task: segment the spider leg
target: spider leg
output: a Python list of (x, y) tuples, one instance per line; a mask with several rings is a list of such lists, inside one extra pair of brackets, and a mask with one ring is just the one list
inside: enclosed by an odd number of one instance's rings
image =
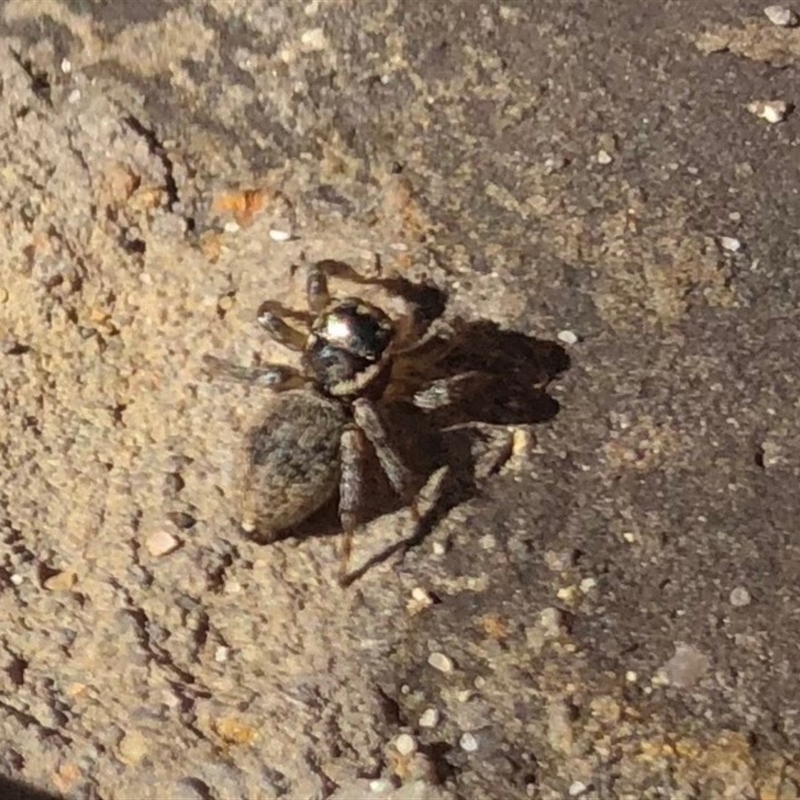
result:
[(354, 532), (358, 524), (358, 512), (363, 498), (364, 488), (363, 462), (366, 446), (364, 435), (360, 429), (352, 427), (345, 430), (341, 436), (340, 447), (341, 472), (339, 498), (339, 512), (343, 533), (340, 555), (339, 574), (339, 583), (344, 586), (348, 581), (348, 570)]
[(412, 401), (414, 405), (423, 410), (430, 411), (446, 408), (468, 401), (469, 397), (474, 395), (477, 382), (481, 379), (486, 379), (485, 375), (478, 371), (470, 371), (453, 376), (431, 381), (413, 395)]
[[(479, 418), (459, 419), (465, 412), (475, 414), (476, 409), (480, 409), (481, 397), (484, 401), (489, 397), (492, 385), (497, 380), (486, 373), (475, 370), (429, 382), (412, 396), (412, 403), (425, 412), (433, 415), (439, 422), (439, 431), (443, 434), (464, 430), (471, 430), (476, 438), (473, 443), (473, 467), (476, 478), (483, 479), (495, 472), (518, 455), (518, 450), (525, 449), (527, 440), (530, 436), (523, 427), (499, 420), (494, 422)], [(482, 411), (493, 411), (490, 405)]]
[[(311, 265), (308, 269), (307, 287), (309, 298), (309, 306), (312, 311), (320, 311), (329, 300), (328, 289), (328, 279), (333, 278), (342, 279), (357, 284), (367, 286), (379, 286), (391, 293), (412, 300), (412, 295), (427, 287), (416, 287), (405, 279), (376, 276), (364, 276), (346, 262), (330, 259), (324, 259)], [(324, 303), (320, 304), (315, 308), (311, 301), (314, 297), (326, 298)]]
[(433, 364), (441, 361), (459, 346), (458, 335), (462, 327), (462, 321), (458, 319), (450, 321), (437, 316), (419, 338), (407, 345), (394, 351), (396, 356), (413, 357), (415, 361), (420, 360)]
[(383, 285), (384, 281), (374, 278), (368, 278), (361, 275), (354, 269), (346, 263), (332, 259), (325, 259), (308, 266), (306, 287), (308, 308), (315, 314), (320, 313), (329, 303), (331, 299), (328, 283), (330, 277), (345, 279), (357, 284), (366, 285)]
[(306, 290), (307, 304), (310, 311), (314, 314), (319, 314), (330, 302), (330, 293), (328, 285), (328, 270), (325, 269), (325, 265), (329, 263), (337, 263), (339, 262), (323, 261), (310, 266), (307, 271)]
[(258, 322), (269, 334), (273, 340), (295, 351), (302, 351), (306, 341), (307, 334), (291, 326), (285, 321), (285, 317), (289, 315), (286, 310), (280, 304), (273, 301), (265, 301), (259, 308), (257, 314)]
[[(415, 484), (413, 474), (390, 444), (385, 428), (374, 405), (368, 399), (360, 398), (353, 405), (353, 413), (359, 436), (365, 437), (374, 449), (381, 465), (394, 489), (404, 500), (410, 513), (411, 531), (388, 547), (376, 553), (353, 572), (342, 576), (340, 583), (348, 585), (361, 576), (373, 565), (383, 561), (394, 553), (404, 551), (417, 544), (427, 535), (436, 519), (436, 510), (444, 494), (446, 484), (451, 474), (449, 466), (441, 467), (433, 472), (421, 488)], [(346, 538), (347, 554), (349, 555), (350, 540)], [(343, 462), (346, 448), (343, 441), (342, 454)]]
[(354, 420), (374, 448), (380, 464), (396, 493), (405, 501), (411, 502), (413, 498), (414, 486), (414, 477), (411, 471), (397, 452), (391, 445), (384, 425), (373, 403), (365, 398), (360, 398), (353, 403), (352, 409)]
[(234, 364), (210, 355), (204, 355), (203, 360), (204, 365), (211, 376), (225, 380), (265, 387), (275, 392), (279, 392), (302, 387), (306, 381), (302, 374), (297, 370), (289, 366), (276, 364), (268, 364), (257, 367), (250, 367)]

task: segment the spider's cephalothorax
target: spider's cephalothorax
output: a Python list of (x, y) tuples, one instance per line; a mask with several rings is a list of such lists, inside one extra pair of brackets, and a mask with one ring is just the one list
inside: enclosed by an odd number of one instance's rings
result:
[(389, 318), (381, 309), (358, 298), (347, 298), (330, 304), (314, 321), (304, 347), (302, 359), (303, 367), (325, 394), (343, 398), (359, 396), (381, 382), (377, 379), (388, 377), (390, 350), (395, 334), (394, 326)]

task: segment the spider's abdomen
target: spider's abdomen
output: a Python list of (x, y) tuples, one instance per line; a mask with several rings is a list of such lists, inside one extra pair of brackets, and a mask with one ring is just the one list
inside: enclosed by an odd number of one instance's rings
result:
[(301, 523), (328, 502), (336, 492), (340, 475), (339, 456), (340, 439), (347, 421), (346, 412), (340, 404), (306, 390), (294, 390), (275, 395), (262, 419), (247, 434), (244, 467), (241, 490), (241, 523), (244, 530), (265, 541), (272, 540), (282, 531)]

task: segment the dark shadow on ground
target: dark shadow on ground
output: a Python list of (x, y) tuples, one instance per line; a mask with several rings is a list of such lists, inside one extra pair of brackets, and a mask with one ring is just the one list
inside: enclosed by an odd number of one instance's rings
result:
[(25, 784), (9, 780), (4, 777), (0, 777), (0, 797), (3, 800), (62, 800), (61, 796), (42, 791)]

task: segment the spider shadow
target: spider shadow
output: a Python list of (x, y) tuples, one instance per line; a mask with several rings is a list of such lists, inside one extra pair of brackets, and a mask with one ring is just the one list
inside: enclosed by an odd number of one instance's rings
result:
[[(379, 404), (393, 446), (418, 477), (417, 491), (422, 489), (438, 469), (445, 468), (429, 508), (414, 524), (412, 532), (371, 556), (348, 574), (345, 584), (354, 583), (372, 567), (423, 542), (450, 510), (478, 495), (485, 480), (500, 469), (511, 454), (511, 436), (507, 426), (537, 425), (553, 419), (560, 410), (559, 404), (547, 391), (547, 385), (570, 367), (570, 359), (563, 347), (554, 341), (538, 339), (519, 332), (502, 329), (492, 321), (480, 320), (473, 322), (455, 321), (455, 345), (448, 346), (446, 355), (421, 382), (445, 379), (467, 374), (471, 377), (446, 407), (425, 410), (406, 399), (396, 399)], [(364, 468), (365, 489), (360, 521), (364, 526), (383, 516), (396, 513), (406, 505), (393, 491), (371, 451)], [(280, 536), (299, 539), (340, 534), (336, 502), (332, 502), (297, 527)], [(355, 541), (355, 553), (359, 550), (358, 532)]]
[(59, 800), (59, 795), (52, 794), (27, 784), (16, 782), (4, 777), (0, 777), (0, 797), (4, 800)]

